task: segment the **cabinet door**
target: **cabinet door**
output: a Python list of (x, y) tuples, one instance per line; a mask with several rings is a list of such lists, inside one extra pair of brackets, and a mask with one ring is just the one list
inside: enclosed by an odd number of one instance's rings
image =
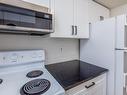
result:
[(52, 7), (54, 11), (54, 30), (55, 32), (51, 34), (51, 37), (61, 37), (66, 38), (70, 38), (74, 37), (72, 35), (72, 27), (74, 19), (73, 17), (74, 13), (73, 10), (74, 12), (73, 7), (73, 0), (52, 0), (52, 4), (50, 4), (54, 7)]
[(80, 86), (77, 86), (71, 89), (66, 91), (66, 95), (106, 95), (106, 74), (104, 74), (91, 80), (79, 85)]
[[(103, 79), (101, 80), (97, 82), (96, 82), (95, 86), (94, 86), (89, 89), (88, 90), (87, 94), (81, 94), (84, 95), (106, 95), (106, 81), (107, 80)], [(85, 91), (84, 93), (86, 93)]]
[[(84, 91), (82, 92), (74, 95), (90, 95), (92, 94), (88, 94), (90, 93), (88, 91)], [(94, 94), (93, 93), (93, 95), (94, 95)]]
[(101, 82), (95, 85), (94, 87), (84, 91), (78, 94), (75, 95), (106, 95), (106, 90), (105, 85), (101, 80)]
[(74, 5), (75, 3), (75, 16), (74, 14), (75, 18), (75, 23), (74, 21), (75, 25), (76, 27), (77, 25), (76, 30), (76, 34), (75, 32), (76, 38), (89, 38), (89, 29), (88, 14), (88, 0), (73, 0), (75, 1)]

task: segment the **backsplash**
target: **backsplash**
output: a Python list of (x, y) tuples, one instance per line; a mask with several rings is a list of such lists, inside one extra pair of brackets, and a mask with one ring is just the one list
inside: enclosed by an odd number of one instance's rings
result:
[(50, 64), (58, 62), (66, 61), (75, 59), (79, 59), (79, 40), (75, 39), (59, 39), (46, 37), (40, 36), (41, 37), (37, 36), (17, 35), (6, 35), (0, 34), (0, 51), (13, 50), (21, 50), (38, 49), (42, 49), (46, 50), (46, 64)]

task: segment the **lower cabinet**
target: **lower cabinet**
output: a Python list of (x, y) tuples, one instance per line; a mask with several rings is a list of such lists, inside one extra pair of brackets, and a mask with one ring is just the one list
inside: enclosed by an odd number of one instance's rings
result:
[(106, 95), (106, 74), (102, 74), (104, 75), (101, 75), (91, 80), (80, 85), (68, 90), (68, 92), (67, 90), (65, 95)]

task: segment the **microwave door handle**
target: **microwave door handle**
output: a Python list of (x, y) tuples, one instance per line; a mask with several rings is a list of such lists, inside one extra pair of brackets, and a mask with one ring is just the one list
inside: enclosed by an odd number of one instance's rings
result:
[(9, 23), (5, 25), (9, 26), (16, 26), (16, 25), (12, 23)]

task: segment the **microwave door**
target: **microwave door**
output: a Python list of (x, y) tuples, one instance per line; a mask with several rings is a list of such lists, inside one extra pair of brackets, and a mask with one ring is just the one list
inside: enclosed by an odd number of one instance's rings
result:
[[(0, 3), (0, 30), (5, 30), (4, 32), (4, 34), (6, 30), (6, 33), (16, 33), (21, 34), (19, 33), (23, 34), (21, 33), (30, 34), (48, 34), (53, 32), (52, 21), (52, 14), (36, 11), (23, 8), (9, 5), (3, 4)], [(3, 31), (0, 31), (0, 33), (3, 33)]]

